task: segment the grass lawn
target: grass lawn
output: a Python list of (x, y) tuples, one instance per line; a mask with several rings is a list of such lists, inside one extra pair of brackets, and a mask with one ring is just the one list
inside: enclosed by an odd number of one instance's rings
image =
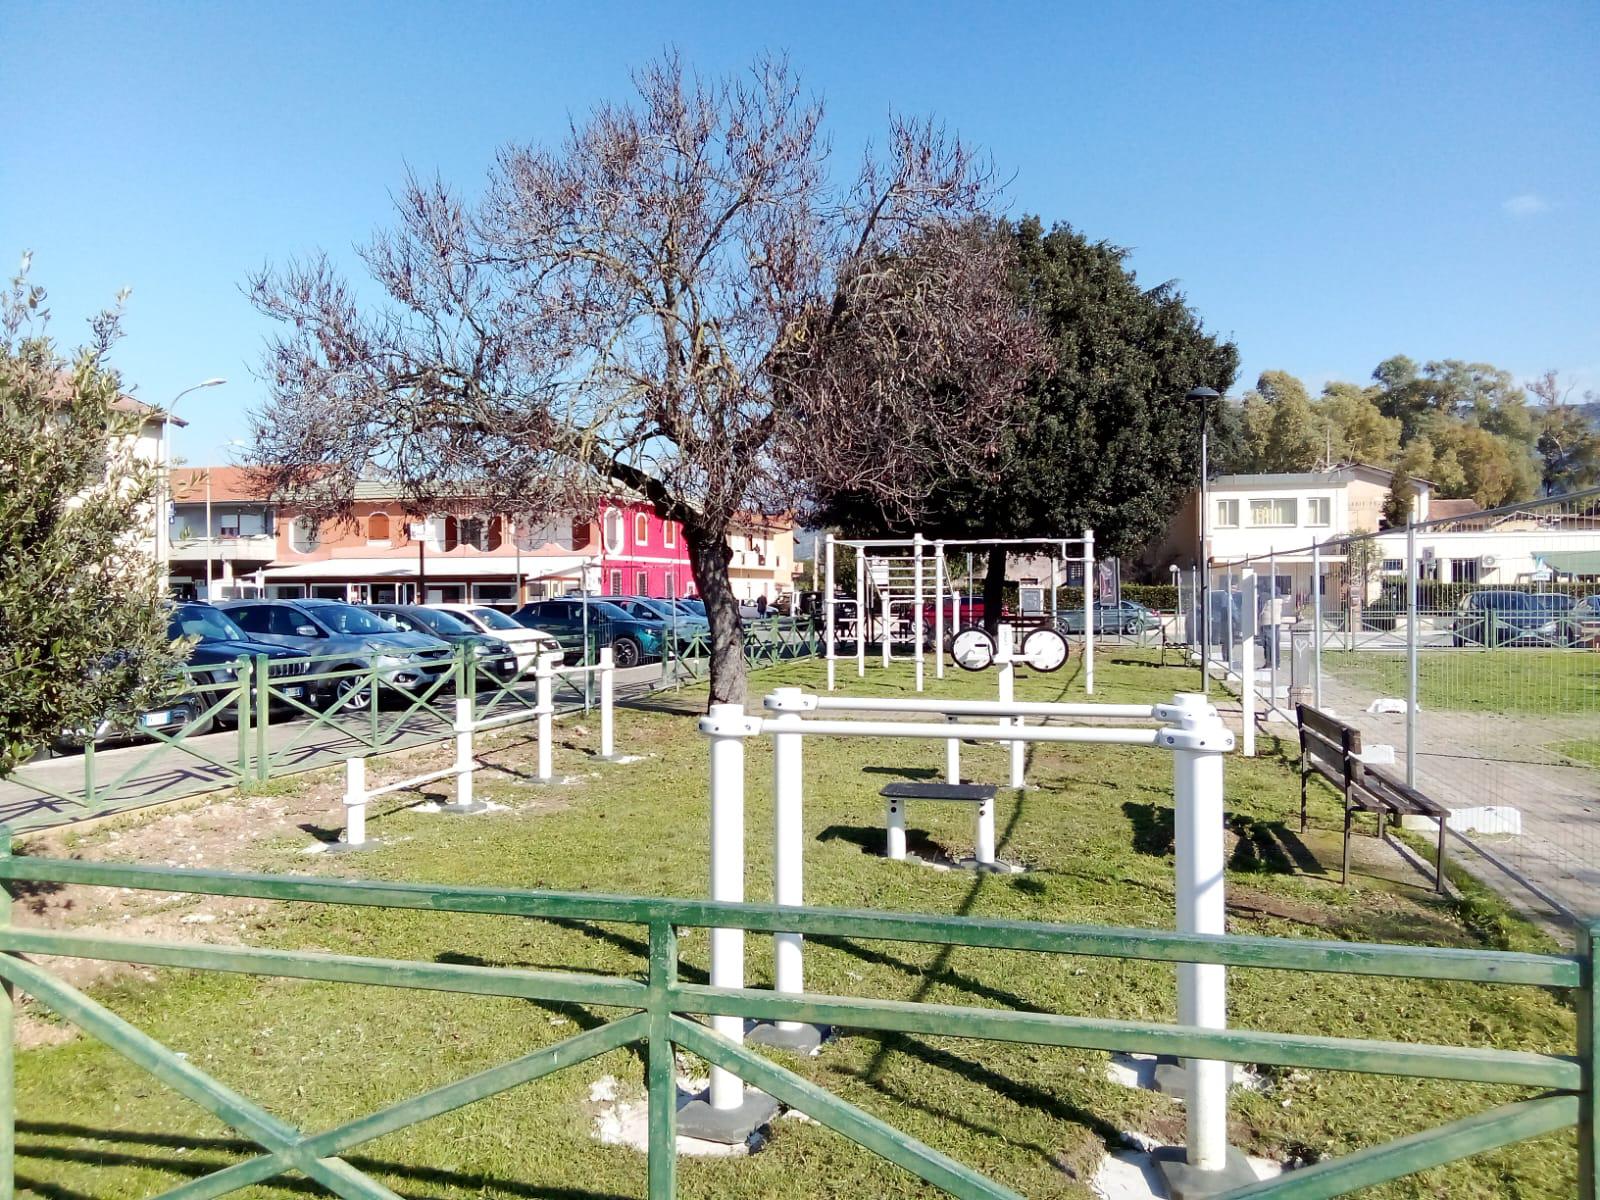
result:
[(1551, 744), (1549, 748), (1556, 753), (1581, 764), (1600, 768), (1600, 738), (1570, 740)]
[[(942, 768), (943, 742), (808, 742), (806, 815), (809, 903), (1163, 928), (1173, 925), (1170, 760), (1155, 750), (1105, 746), (1034, 748), (1027, 793), (1001, 793), (1000, 856), (1031, 865), (1024, 876), (973, 876), (882, 860), (882, 784), (899, 773)], [(145, 1030), (294, 1125), (318, 1130), (574, 1033), (606, 1015), (571, 1006), (142, 969), (95, 983), (93, 992)], [(706, 747), (686, 714), (627, 710), (618, 716), (618, 749), (649, 756), (633, 765), (593, 767), (575, 745), (558, 746), (556, 773), (596, 772), (582, 784), (542, 788), (510, 773), (484, 772), (477, 790), (508, 811), (470, 819), (429, 816), (400, 807), (371, 821), (384, 846), (360, 855), (305, 858), (303, 837), (238, 845), (231, 867), (411, 880), (689, 896), (706, 893)], [(1183, 1111), (1173, 1100), (1109, 1083), (1102, 1053), (850, 1031), (816, 1059), (782, 1059), (830, 1090), (1030, 1197), (1083, 1197), (1102, 1148), (1126, 1129), (1181, 1142)], [(1481, 894), (1464, 906), (1439, 901), (1402, 868), (1365, 870), (1349, 890), (1338, 887), (1332, 794), (1318, 790), (1312, 838), (1297, 835), (1298, 790), (1288, 747), (1263, 738), (1260, 759), (1227, 762), (1234, 932), (1550, 949)], [(18, 1059), (19, 1175), (27, 1193), (56, 1200), (148, 1195), (254, 1151), (106, 1049), (79, 1037), (23, 1052)], [(595, 1199), (644, 1195), (644, 1158), (592, 1140), (589, 1087), (605, 1073), (642, 1095), (641, 1062), (621, 1051), (363, 1147), (349, 1157), (403, 1196)], [(814, 991), (1137, 1019), (1175, 1019), (1173, 967), (1106, 960), (815, 939), (807, 947), (808, 988)], [(1240, 1027), (1570, 1053), (1575, 1021), (1562, 997), (1537, 990), (1233, 970), (1230, 1020)], [(193, 933), (258, 945), (593, 972), (643, 974), (642, 941), (631, 928), (408, 912), (258, 904)], [(1331, 1073), (1276, 1072), (1263, 1093), (1237, 1093), (1231, 1111), (1233, 1142), (1275, 1157), (1333, 1155), (1448, 1121), (1518, 1095), (1515, 1090)], [(769, 1147), (749, 1160), (684, 1160), (679, 1193), (687, 1198), (912, 1197), (933, 1191), (817, 1125), (782, 1121)], [(1373, 1197), (1566, 1197), (1577, 1188), (1572, 1137), (1546, 1138), (1371, 1191)], [(1192, 687), (1195, 676), (1112, 650), (1099, 663), (1100, 699), (1142, 702)], [(770, 749), (759, 740), (749, 748), (749, 898), (771, 896)], [(913, 826), (949, 850), (971, 850), (968, 814), (931, 803), (911, 812)], [(115, 860), (137, 826), (173, 818), (147, 814), (83, 833), (74, 851)], [(840, 685), (858, 695), (906, 692), (910, 670), (870, 668), (864, 684), (842, 663)], [(1074, 674), (1021, 678), (1024, 699), (1079, 698)], [(752, 689), (817, 682), (821, 665), (805, 661), (761, 672)], [(964, 771), (973, 778), (1004, 779), (1003, 749), (965, 747)], [(709, 942), (703, 930), (682, 938), (686, 978), (703, 979)], [(950, 694), (993, 696), (994, 676), (957, 674), (939, 687)], [(535, 748), (509, 733), (490, 761), (525, 770)], [(748, 980), (770, 982), (770, 942), (749, 936)], [(307, 1194), (301, 1180), (241, 1192), (260, 1198)], [(406, 772), (444, 760), (443, 749), (413, 755)], [(77, 918), (93, 922), (92, 896)]]
[[(1600, 653), (1586, 650), (1549, 650), (1503, 648), (1423, 651), (1418, 658), (1418, 700), (1423, 709), (1543, 715), (1600, 715)], [(1376, 695), (1405, 697), (1407, 689), (1407, 664), (1404, 652), (1324, 650), (1324, 670), (1335, 677), (1370, 687)]]

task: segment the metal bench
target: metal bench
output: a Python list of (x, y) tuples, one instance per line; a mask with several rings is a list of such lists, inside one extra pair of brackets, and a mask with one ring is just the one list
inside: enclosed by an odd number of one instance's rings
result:
[(1361, 761), (1361, 732), (1330, 715), (1303, 703), (1297, 706), (1301, 760), (1301, 830), (1308, 828), (1307, 781), (1314, 775), (1321, 776), (1340, 791), (1344, 810), (1342, 864), (1342, 882), (1348, 884), (1350, 860), (1350, 839), (1356, 810), (1374, 813), (1377, 819), (1377, 836), (1382, 839), (1386, 817), (1394, 822), (1407, 815), (1422, 816), (1435, 822), (1437, 833), (1434, 867), (1434, 891), (1444, 892), (1443, 871), (1445, 833), (1450, 809), (1382, 771)]
[(898, 861), (906, 859), (906, 837), (905, 810), (910, 800), (926, 800), (972, 804), (976, 806), (975, 863), (981, 867), (995, 865), (994, 801), (997, 789), (995, 785), (906, 782), (896, 782), (885, 785), (879, 793), (886, 799), (886, 830), (887, 858)]

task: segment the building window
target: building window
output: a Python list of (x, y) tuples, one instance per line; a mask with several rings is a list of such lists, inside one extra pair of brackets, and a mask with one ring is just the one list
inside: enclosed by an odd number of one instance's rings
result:
[(636, 571), (635, 584), (636, 582), (635, 594), (642, 596), (649, 596), (649, 580), (647, 571)]
[(1237, 528), (1239, 524), (1239, 499), (1217, 499), (1216, 504), (1215, 520), (1218, 528)]
[(677, 526), (676, 522), (667, 521), (663, 523), (663, 545), (667, 548), (675, 548), (677, 541)]
[(1400, 558), (1386, 558), (1382, 560), (1381, 571), (1386, 574), (1402, 574), (1404, 570), (1404, 561)]
[(471, 546), (481, 551), (488, 550), (488, 520), (481, 516), (462, 517), (458, 523), (458, 532), (459, 544)]
[(603, 518), (603, 539), (605, 552), (609, 554), (618, 554), (622, 552), (624, 535), (624, 520), (621, 511), (613, 508), (606, 511)]
[(582, 520), (574, 518), (571, 524), (571, 548), (575, 550), (587, 547), (592, 538), (591, 523), (587, 520)]
[(427, 519), (425, 528), (428, 548), (440, 552), (453, 550), (458, 542), (458, 531), (456, 517), (440, 514), (432, 514)]
[(649, 522), (647, 514), (641, 512), (634, 515), (634, 541), (636, 546), (644, 546), (648, 544)]
[(1452, 582), (1471, 583), (1478, 583), (1480, 578), (1480, 560), (1476, 558), (1459, 558), (1450, 560)]
[(1292, 498), (1278, 498), (1274, 499), (1251, 499), (1250, 504), (1250, 513), (1251, 525), (1257, 527), (1274, 527), (1295, 526), (1298, 520), (1297, 511), (1297, 501)]
[(621, 570), (612, 570), (610, 573), (610, 587), (609, 594), (619, 597), (622, 593), (622, 580), (623, 576)]
[(290, 543), (295, 552), (308, 553), (315, 551), (320, 544), (320, 533), (316, 522), (304, 515), (294, 518), (290, 528)]
[(1307, 525), (1315, 527), (1325, 527), (1331, 525), (1331, 497), (1309, 497), (1307, 501)]
[(668, 570), (664, 575), (664, 584), (663, 593), (665, 598), (671, 599), (676, 598), (676, 577), (675, 572)]
[(391, 536), (390, 529), (390, 518), (386, 512), (375, 512), (369, 516), (367, 523), (367, 541), (369, 545), (376, 545), (385, 546), (389, 544)]

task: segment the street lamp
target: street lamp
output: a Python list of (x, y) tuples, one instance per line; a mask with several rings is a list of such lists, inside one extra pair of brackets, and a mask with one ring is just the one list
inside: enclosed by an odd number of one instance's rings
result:
[(1211, 402), (1219, 398), (1219, 393), (1213, 389), (1201, 386), (1193, 388), (1187, 393), (1186, 400), (1197, 405), (1200, 413), (1200, 471), (1198, 531), (1196, 566), (1201, 575), (1200, 646), (1202, 694), (1209, 692), (1208, 654), (1209, 650), (1209, 556), (1207, 546), (1208, 469), (1208, 419)]
[[(163, 595), (170, 591), (170, 512), (172, 503), (170, 426), (177, 402), (190, 392), (227, 383), (223, 377), (213, 377), (178, 392), (165, 408), (161, 432), (160, 461), (160, 483), (161, 499), (157, 523), (158, 560), (160, 576), (160, 589)], [(208, 524), (207, 533), (208, 545), (207, 549), (209, 566), (209, 547), (210, 529)]]

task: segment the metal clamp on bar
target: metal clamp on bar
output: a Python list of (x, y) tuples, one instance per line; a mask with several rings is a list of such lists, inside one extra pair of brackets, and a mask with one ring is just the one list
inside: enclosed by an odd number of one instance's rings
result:
[(763, 733), (766, 727), (760, 717), (740, 711), (736, 713), (730, 710), (738, 706), (718, 705), (712, 707), (723, 710), (699, 718), (697, 728), (703, 734), (715, 737), (755, 737)]
[(817, 711), (819, 704), (819, 697), (802, 689), (793, 687), (783, 687), (775, 690), (764, 698), (763, 705), (767, 710), (783, 713), (808, 713)]
[(1156, 744), (1168, 748), (1201, 751), (1228, 752), (1235, 748), (1235, 738), (1232, 732), (1222, 728), (1207, 730), (1193, 730), (1179, 727), (1163, 729), (1158, 733)]

